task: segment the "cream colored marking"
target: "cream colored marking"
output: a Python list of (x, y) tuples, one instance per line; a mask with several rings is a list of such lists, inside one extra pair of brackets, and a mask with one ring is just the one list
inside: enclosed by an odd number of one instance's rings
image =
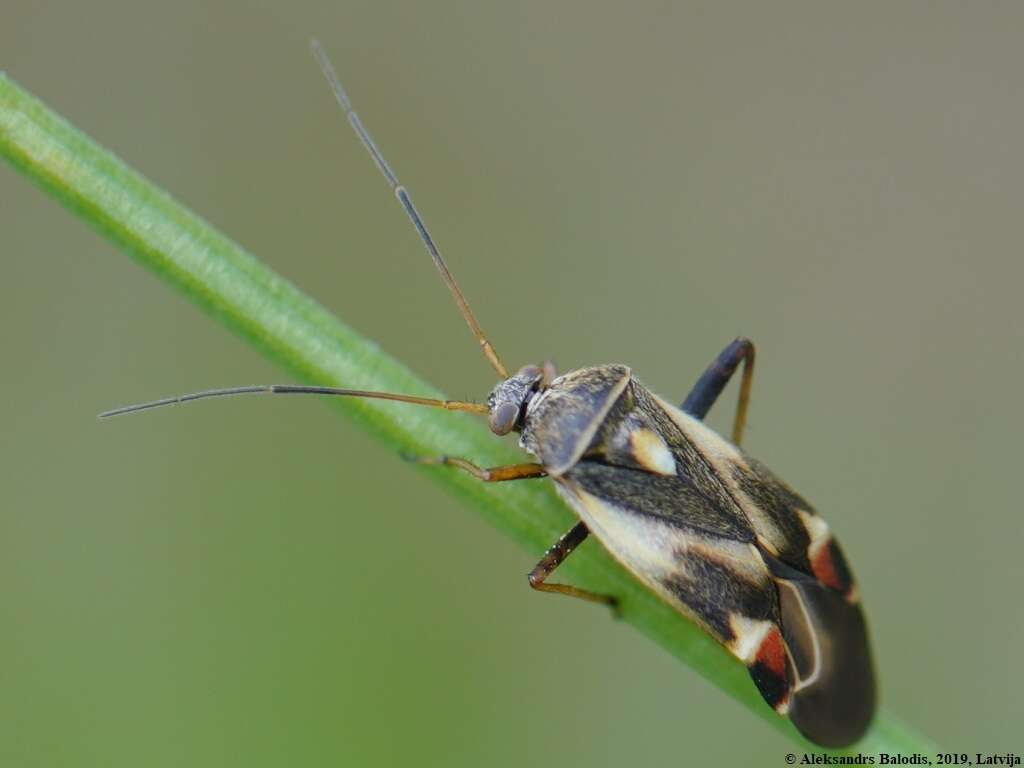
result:
[(711, 562), (727, 564), (737, 577), (743, 579), (755, 587), (764, 587), (769, 579), (769, 573), (755, 546), (749, 543), (718, 537), (705, 539), (693, 537), (688, 546), (688, 551), (700, 556)]
[(674, 477), (676, 473), (676, 463), (668, 446), (660, 435), (650, 428), (639, 428), (632, 431), (629, 437), (630, 446), (633, 456), (641, 466), (651, 472)]
[(755, 586), (765, 585), (770, 577), (754, 546), (746, 543), (717, 537), (706, 537), (690, 532), (686, 532), (662, 522), (627, 511), (579, 489), (574, 489), (574, 495), (578, 501), (575, 507), (591, 532), (636, 573), (649, 574), (656, 580), (676, 574), (686, 574), (686, 555), (690, 554), (715, 562), (727, 562), (737, 578), (744, 579)]
[[(723, 641), (714, 630), (675, 596), (665, 588), (655, 575), (656, 570), (678, 573), (685, 573), (677, 558), (669, 558), (672, 550), (668, 545), (669, 540), (676, 546), (686, 546), (685, 539), (678, 536), (678, 532), (666, 531), (663, 524), (648, 527), (647, 533), (655, 533), (653, 537), (644, 536), (642, 527), (633, 528), (608, 520), (612, 517), (635, 518), (635, 515), (620, 512), (614, 509), (604, 510), (599, 509), (600, 500), (592, 497), (585, 502), (582, 492), (575, 485), (556, 479), (555, 488), (611, 556), (636, 577), (643, 585), (687, 619), (718, 640)], [(616, 529), (627, 532), (631, 530), (641, 534), (639, 538), (630, 536), (624, 540), (634, 544), (647, 544), (641, 547), (623, 547), (624, 541), (610, 538)], [(649, 560), (644, 560), (644, 550), (655, 556)]]
[(808, 549), (808, 553), (809, 559), (813, 562), (819, 553), (822, 547), (830, 541), (831, 537), (828, 526), (822, 518), (816, 515), (810, 514), (803, 510), (797, 509), (796, 511), (810, 538), (810, 543)]
[(765, 582), (770, 578), (762, 562), (740, 564), (747, 560), (740, 549), (745, 546), (754, 551), (752, 546), (711, 537), (705, 538), (686, 533), (660, 522), (625, 511), (584, 492), (572, 483), (556, 478), (555, 488), (607, 551), (643, 584), (661, 599), (725, 646), (730, 653), (734, 652), (719, 634), (675, 595), (666, 588), (661, 580), (671, 575), (686, 575), (685, 558), (678, 557), (678, 553), (706, 551), (719, 546), (736, 558), (737, 570), (743, 569), (755, 581)]
[(733, 445), (701, 421), (690, 416), (658, 396), (653, 394), (655, 400), (690, 440), (698, 450), (707, 457), (715, 464), (724, 463), (746, 465), (742, 453)]
[(730, 627), (734, 636), (734, 640), (727, 644), (727, 648), (738, 658), (748, 665), (753, 662), (762, 643), (770, 630), (774, 627), (773, 623), (767, 620), (756, 620), (737, 614), (731, 614), (730, 619)]
[(737, 481), (732, 476), (727, 474), (724, 479), (730, 492), (744, 511), (760, 543), (773, 555), (778, 555), (789, 543), (785, 535), (776, 522), (764, 509), (744, 492)]
[(655, 519), (620, 510), (616, 506), (578, 489), (574, 489), (578, 512), (592, 533), (636, 573), (655, 582), (662, 577), (681, 572), (682, 565), (675, 553), (688, 547), (688, 543), (679, 531)]
[(779, 548), (776, 543), (769, 540), (759, 535), (757, 538), (758, 543), (765, 551), (774, 556), (778, 557), (779, 553)]

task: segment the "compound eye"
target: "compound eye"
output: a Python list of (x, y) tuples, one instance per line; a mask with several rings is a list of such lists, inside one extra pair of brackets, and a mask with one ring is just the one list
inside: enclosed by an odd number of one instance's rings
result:
[(519, 408), (513, 403), (505, 402), (494, 408), (491, 412), (489, 420), (489, 425), (492, 432), (498, 435), (504, 435), (510, 433), (515, 426), (519, 413)]

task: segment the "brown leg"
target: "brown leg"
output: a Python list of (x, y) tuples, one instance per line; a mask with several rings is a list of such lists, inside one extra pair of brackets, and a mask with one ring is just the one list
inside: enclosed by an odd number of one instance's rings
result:
[(732, 440), (737, 447), (741, 445), (746, 423), (752, 385), (752, 379), (756, 352), (752, 343), (745, 339), (744, 362), (732, 433)]
[(753, 343), (748, 339), (741, 337), (729, 344), (711, 364), (700, 378), (681, 406), (683, 411), (699, 419), (703, 419), (741, 363), (743, 368), (736, 411), (733, 424), (732, 441), (737, 447), (741, 444), (747, 417), (755, 358), (755, 349)]
[(546, 476), (546, 472), (540, 463), (526, 463), (487, 468), (482, 468), (464, 459), (445, 456), (437, 457), (414, 457), (410, 459), (420, 464), (453, 466), (464, 471), (485, 482), (495, 482), (542, 477)]
[(618, 599), (613, 596), (600, 594), (565, 584), (546, 583), (546, 579), (587, 537), (589, 532), (584, 522), (579, 522), (552, 545), (528, 576), (530, 586), (535, 590), (562, 594), (597, 603), (605, 604), (612, 608), (613, 612), (618, 616)]
[(557, 371), (554, 362), (550, 360), (543, 362), (542, 369), (541, 389), (546, 389), (557, 376)]

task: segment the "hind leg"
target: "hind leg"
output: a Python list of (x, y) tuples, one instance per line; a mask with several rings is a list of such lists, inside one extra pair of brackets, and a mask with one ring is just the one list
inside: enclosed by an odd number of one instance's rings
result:
[(732, 442), (738, 446), (741, 444), (747, 417), (755, 358), (755, 347), (749, 339), (739, 337), (729, 344), (708, 367), (698, 380), (682, 404), (680, 409), (699, 420), (704, 418), (734, 374), (742, 362), (743, 368), (739, 394), (732, 432)]

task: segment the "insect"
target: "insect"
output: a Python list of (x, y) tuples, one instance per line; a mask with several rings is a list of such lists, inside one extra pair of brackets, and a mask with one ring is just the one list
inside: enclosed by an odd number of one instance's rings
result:
[[(742, 337), (731, 342), (708, 367), (679, 407), (667, 402), (643, 386), (625, 365), (600, 365), (557, 375), (551, 364), (525, 366), (511, 375), (481, 328), (412, 201), (358, 117), (323, 50), (314, 40), (311, 48), (342, 110), (410, 219), (488, 361), (500, 378), (484, 404), (306, 385), (259, 385), (205, 391), (106, 411), (106, 417), (207, 398), (250, 393), (316, 394), (383, 399), (484, 415), (496, 436), (518, 432), (521, 445), (536, 461), (487, 469), (456, 457), (422, 458), (422, 463), (446, 465), (488, 482), (549, 478), (580, 520), (550, 548), (529, 575), (530, 587), (617, 607), (616, 597), (547, 580), (576, 547), (591, 534), (639, 581), (688, 619), (698, 624), (747, 666), (754, 683), (768, 705), (789, 718), (809, 740), (825, 746), (846, 746), (863, 736), (875, 709), (875, 682), (866, 626), (850, 567), (826, 524), (803, 498), (740, 448), (747, 416), (755, 358), (754, 344)], [(706, 427), (702, 421), (734, 374), (742, 370), (731, 442)]]

